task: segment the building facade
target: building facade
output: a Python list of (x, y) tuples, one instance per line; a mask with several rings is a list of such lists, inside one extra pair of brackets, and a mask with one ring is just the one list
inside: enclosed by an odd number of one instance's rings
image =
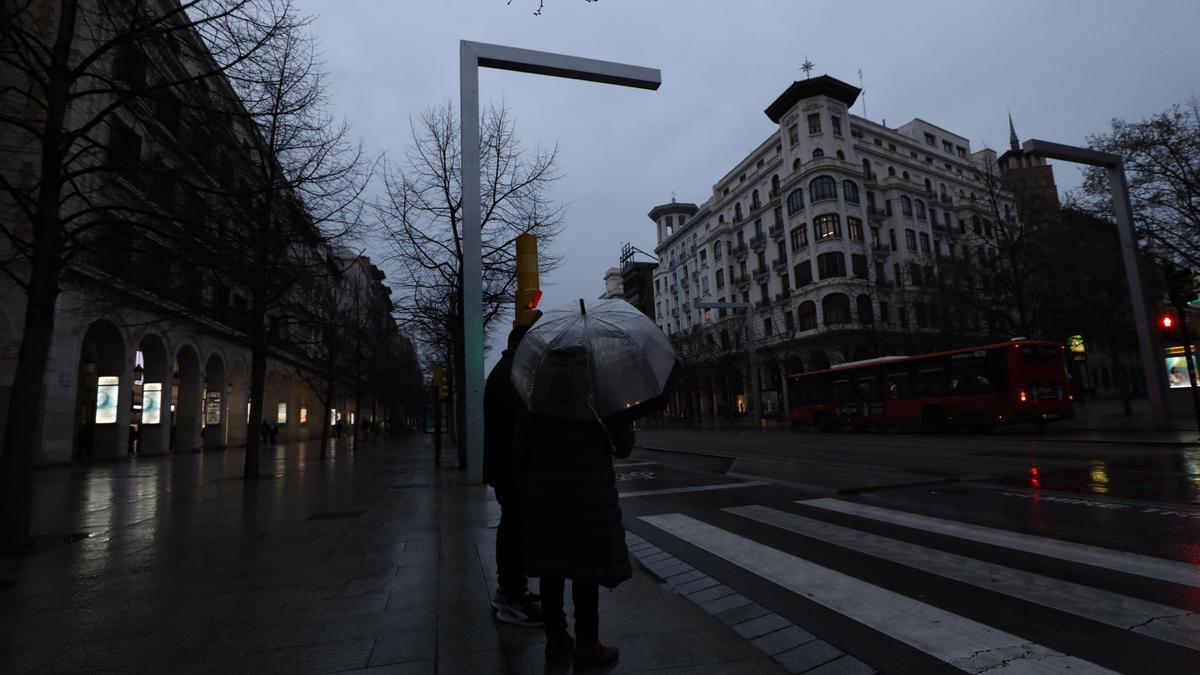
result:
[[(996, 248), (985, 244), (998, 234), (997, 220), (1018, 217), (1013, 196), (998, 186), (998, 159), (994, 150), (973, 150), (968, 139), (918, 118), (893, 128), (850, 113), (860, 89), (825, 75), (793, 83), (764, 112), (778, 128), (715, 183), (702, 205), (672, 202), (654, 207), (648, 215), (657, 227), (656, 254), (662, 263), (653, 276), (657, 324), (678, 344), (683, 360), (695, 362), (698, 374), (681, 390), (672, 411), (680, 416), (719, 417), (746, 410), (744, 340), (750, 329), (762, 351), (765, 414), (786, 409), (785, 374), (825, 368), (837, 363), (885, 355), (931, 351), (955, 339), (955, 331), (995, 335), (1000, 329), (990, 314), (947, 318), (932, 296), (941, 262), (977, 255), (981, 264), (995, 263)], [(695, 301), (753, 303), (755, 325), (743, 327), (741, 312), (695, 308)]]
[[(0, 277), (0, 431), (13, 424), (38, 425), (37, 464), (123, 457), (134, 449), (148, 455), (240, 446), (265, 423), (276, 422), (280, 442), (320, 437), (326, 408), (319, 390), (322, 300), (350, 278), (364, 287), (369, 326), (390, 321), (390, 304), (382, 276), (366, 261), (353, 260), (350, 268), (339, 270), (334, 252), (310, 221), (300, 199), (286, 194), (275, 216), (293, 233), (280, 247), (310, 265), (304, 277), (271, 307), (262, 420), (249, 420), (251, 356), (247, 281), (211, 252), (219, 242), (236, 242), (252, 213), (253, 196), (236, 188), (255, 168), (244, 160), (255, 155), (256, 137), (226, 79), (201, 73), (213, 67), (203, 41), (188, 28), (146, 31), (136, 39), (114, 40), (108, 26), (169, 25), (179, 4), (164, 0), (128, 5), (160, 21), (141, 24), (103, 13), (125, 11), (127, 3), (88, 5), (79, 18), (71, 58), (87, 61), (84, 82), (99, 82), (93, 94), (75, 96), (62, 126), (76, 141), (61, 169), (80, 175), (61, 189), (59, 221), (78, 254), (62, 256), (62, 270), (53, 269), (58, 291), (43, 383), (45, 399), (36, 419), (6, 420), (22, 341), (27, 332), (28, 287), (36, 266), (29, 252), (35, 239), (30, 206), (43, 178), (40, 140), (31, 131), (45, 124), (38, 105), (19, 105), (19, 96), (6, 94), (0, 140), (6, 189), (0, 196), (0, 252), (7, 274)], [(61, 3), (39, 0), (16, 12), (21, 29), (52, 34)], [(19, 70), (15, 58), (0, 68), (0, 83), (35, 102), (37, 72)], [(352, 415), (364, 402), (344, 394), (334, 405)]]

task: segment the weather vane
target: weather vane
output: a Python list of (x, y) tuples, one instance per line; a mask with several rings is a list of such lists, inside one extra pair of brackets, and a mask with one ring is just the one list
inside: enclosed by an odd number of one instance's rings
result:
[(800, 68), (806, 75), (806, 79), (809, 79), (811, 76), (811, 72), (816, 65), (808, 59), (807, 55), (805, 55), (805, 59)]

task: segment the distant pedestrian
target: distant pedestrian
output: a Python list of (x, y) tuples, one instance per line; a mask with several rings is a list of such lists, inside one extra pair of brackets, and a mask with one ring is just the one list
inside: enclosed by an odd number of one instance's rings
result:
[(263, 419), (260, 432), (261, 434), (261, 440), (263, 445), (267, 445), (270, 441), (271, 431), (271, 427), (267, 420)]
[[(580, 669), (611, 664), (619, 659), (619, 650), (599, 642), (598, 586), (611, 588), (632, 577), (611, 457), (628, 457), (635, 438), (629, 421), (590, 422), (545, 416), (528, 416), (521, 432), (521, 452), (528, 455), (528, 483), (525, 496), (527, 570), (531, 576), (539, 576), (546, 636), (546, 662), (562, 659), (574, 651), (574, 665)], [(563, 604), (564, 579), (571, 579), (577, 646), (568, 632)]]
[(269, 432), (271, 445), (276, 445), (279, 432), (279, 425), (275, 422), (271, 422)]
[(496, 556), (498, 588), (491, 604), (497, 620), (523, 626), (542, 626), (542, 613), (538, 596), (529, 592), (524, 563), (523, 509), (521, 496), (523, 472), (518, 469), (514, 450), (518, 417), (524, 413), (524, 407), (511, 381), (512, 356), (529, 326), (515, 326), (509, 334), (506, 348), (487, 378), (484, 394), (484, 441), (483, 445), (484, 481), (494, 489), (501, 513), (496, 536)]

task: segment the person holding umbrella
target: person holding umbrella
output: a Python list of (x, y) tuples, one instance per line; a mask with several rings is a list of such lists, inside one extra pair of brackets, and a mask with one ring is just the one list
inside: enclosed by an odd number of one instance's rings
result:
[(514, 455), (517, 422), (525, 410), (510, 380), (513, 355), (522, 338), (529, 329), (529, 325), (515, 325), (509, 335), (506, 348), (486, 379), (484, 398), (483, 476), (485, 483), (493, 488), (501, 513), (496, 536), (496, 557), (498, 588), (491, 602), (495, 618), (499, 621), (522, 626), (535, 627), (543, 625), (538, 596), (529, 592), (524, 566), (523, 535), (521, 492), (524, 477)]
[[(581, 669), (617, 662), (620, 651), (599, 641), (598, 586), (612, 588), (632, 576), (611, 458), (628, 456), (633, 444), (632, 420), (662, 408), (677, 360), (666, 337), (651, 320), (623, 300), (600, 301), (587, 308), (580, 299), (578, 309), (548, 311), (526, 335), (513, 357), (512, 382), (529, 414), (522, 417), (518, 434), (518, 448), (526, 468), (525, 498), (526, 573), (540, 578), (547, 662), (561, 659), (573, 653), (574, 667)], [(571, 579), (577, 645), (568, 632), (563, 603), (565, 580)]]

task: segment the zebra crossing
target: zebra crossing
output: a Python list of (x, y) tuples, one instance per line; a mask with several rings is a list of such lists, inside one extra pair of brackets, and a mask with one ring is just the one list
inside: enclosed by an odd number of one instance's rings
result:
[[(1191, 672), (1200, 657), (1200, 613), (1193, 611), (1199, 596), (1190, 589), (1200, 588), (1200, 566), (1077, 543), (975, 525), (831, 498), (797, 500), (798, 511), (757, 504), (639, 516), (655, 540), (677, 539), (738, 570), (906, 646), (953, 669), (969, 673), (1103, 673), (1131, 671), (1131, 658), (1112, 659), (1108, 651), (1045, 644), (1047, 624), (1056, 617), (1036, 609), (1057, 611), (1084, 625), (1096, 625), (1098, 634), (1127, 636), (1130, 649), (1160, 650), (1179, 672)], [(1004, 596), (1016, 606), (1036, 608), (1022, 615), (1045, 618), (997, 627), (994, 613), (963, 611), (963, 602), (940, 602), (938, 592), (913, 594), (910, 588), (893, 589), (876, 575), (864, 580), (860, 569), (835, 569), (838, 556), (816, 556), (821, 563), (808, 559), (806, 544), (813, 541), (827, 549), (910, 569), (919, 578), (955, 584), (943, 592), (961, 594), (961, 585)], [(1173, 605), (1099, 587), (1097, 573), (1138, 577), (1137, 587), (1160, 583), (1167, 592), (1153, 594)], [(657, 556), (647, 564), (664, 575), (680, 574), (667, 584), (684, 594), (703, 572)], [(1071, 563), (1044, 574), (995, 561), (1031, 555), (1043, 561)], [(1073, 564), (1096, 568), (1081, 582), (1069, 578)], [(904, 541), (915, 534), (937, 533), (936, 546)], [(996, 557), (981, 555), (979, 543), (1000, 549)], [(791, 629), (819, 633), (820, 627), (801, 624)], [(891, 673), (888, 664), (870, 663), (873, 667)], [(837, 514), (836, 523), (820, 519), (826, 514)], [(887, 537), (880, 534), (879, 524), (889, 525)], [(838, 644), (839, 648), (854, 654), (853, 646)], [(714, 574), (723, 585), (735, 583)], [(714, 599), (706, 596), (695, 601), (712, 603)]]

